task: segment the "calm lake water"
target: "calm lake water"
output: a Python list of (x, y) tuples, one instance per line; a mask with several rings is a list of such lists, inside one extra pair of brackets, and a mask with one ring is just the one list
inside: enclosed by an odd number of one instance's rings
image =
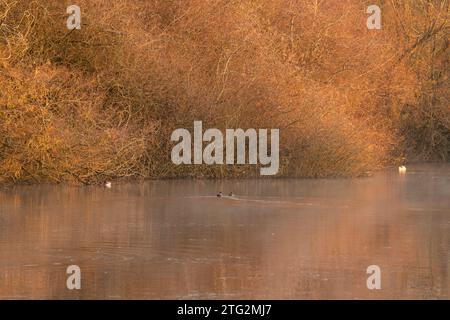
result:
[[(335, 180), (331, 179), (310, 180), (296, 179), (205, 181), (150, 181), (143, 183), (117, 184), (112, 188), (61, 186), (22, 186), (0, 191), (0, 298), (101, 299), (337, 299), (383, 298), (450, 299), (450, 165), (445, 165), (409, 166), (406, 176), (400, 176), (396, 170), (386, 171), (369, 178)], [(75, 264), (82, 269), (82, 290), (69, 291), (66, 287), (66, 267)], [(381, 269), (381, 290), (367, 290), (368, 265), (378, 265)], [(218, 199), (215, 195), (218, 190), (235, 192), (235, 197)]]

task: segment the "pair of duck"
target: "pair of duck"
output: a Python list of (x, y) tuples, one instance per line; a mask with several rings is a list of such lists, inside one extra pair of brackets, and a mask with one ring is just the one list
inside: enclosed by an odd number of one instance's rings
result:
[[(222, 192), (220, 191), (217, 195), (218, 198), (220, 198), (224, 196)], [(233, 192), (231, 192), (227, 195), (230, 197), (234, 196), (233, 195)]]

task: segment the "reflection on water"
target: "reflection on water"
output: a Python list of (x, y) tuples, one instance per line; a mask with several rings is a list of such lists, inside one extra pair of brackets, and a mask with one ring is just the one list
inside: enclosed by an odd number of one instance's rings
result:
[[(429, 166), (409, 167), (406, 176), (399, 176), (395, 169), (369, 178), (342, 180), (305, 180), (295, 179), (207, 181), (151, 181), (143, 183), (116, 185), (112, 188), (57, 186), (22, 186), (0, 192), (0, 298), (165, 299), (220, 299), (248, 299), (385, 298), (411, 298), (416, 299), (449, 298), (450, 204), (450, 166)], [(66, 290), (66, 267), (73, 264), (79, 265), (82, 272), (82, 291)], [(382, 289), (370, 291), (366, 286), (366, 268), (373, 264), (381, 266)], [(215, 195), (218, 190), (235, 193), (235, 197), (218, 199)]]

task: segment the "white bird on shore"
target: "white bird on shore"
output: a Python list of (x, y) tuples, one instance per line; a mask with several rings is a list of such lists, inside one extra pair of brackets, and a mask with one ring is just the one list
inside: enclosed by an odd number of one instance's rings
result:
[(399, 173), (401, 174), (405, 174), (406, 172), (406, 167), (404, 166), (400, 166), (399, 169)]
[(113, 188), (112, 187), (112, 183), (108, 181), (105, 183), (105, 187), (109, 189)]

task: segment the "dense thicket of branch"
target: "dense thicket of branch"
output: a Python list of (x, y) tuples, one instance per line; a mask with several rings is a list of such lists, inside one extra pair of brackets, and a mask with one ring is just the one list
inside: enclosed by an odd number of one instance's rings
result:
[(0, 181), (74, 181), (89, 183), (116, 177), (233, 176), (249, 176), (258, 174), (257, 168), (222, 166), (173, 166), (170, 161), (170, 133), (178, 127), (191, 128), (194, 120), (202, 120), (207, 127), (226, 128), (281, 128), (281, 175), (314, 177), (359, 175), (387, 164), (413, 160), (449, 160), (450, 150), (448, 0), (401, 0), (379, 1), (382, 12), (382, 30), (368, 30), (366, 9), (373, 1), (353, 0), (267, 0), (262, 1), (202, 0), (141, 1), (137, 0), (80, 0), (77, 4), (82, 8), (82, 30), (69, 31), (66, 27), (66, 6), (73, 3), (53, 0), (1, 0), (0, 8)]

